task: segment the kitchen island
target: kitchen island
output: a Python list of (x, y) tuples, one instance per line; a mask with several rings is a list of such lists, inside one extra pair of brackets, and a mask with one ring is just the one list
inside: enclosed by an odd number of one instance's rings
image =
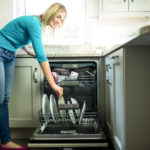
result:
[(149, 105), (150, 107), (150, 91), (149, 93), (150, 87), (150, 49), (150, 26), (147, 26), (140, 29), (129, 37), (127, 41), (121, 45), (114, 46), (114, 47), (103, 53), (104, 57), (105, 83), (105, 97), (106, 111), (105, 109), (106, 115), (106, 123), (108, 134), (111, 138), (114, 146), (116, 150), (142, 150), (140, 149), (146, 150), (150, 149), (150, 145), (149, 141), (150, 137), (150, 130), (149, 132), (150, 124), (150, 120), (149, 116), (150, 112)]

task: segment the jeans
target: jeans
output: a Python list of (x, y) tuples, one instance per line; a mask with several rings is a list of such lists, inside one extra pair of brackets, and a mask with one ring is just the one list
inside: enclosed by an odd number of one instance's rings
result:
[(12, 85), (14, 77), (15, 63), (15, 53), (5, 49), (1, 48), (0, 49), (0, 139), (2, 144), (4, 144), (10, 141), (11, 141), (10, 131), (9, 126), (9, 119), (8, 104), (10, 97)]

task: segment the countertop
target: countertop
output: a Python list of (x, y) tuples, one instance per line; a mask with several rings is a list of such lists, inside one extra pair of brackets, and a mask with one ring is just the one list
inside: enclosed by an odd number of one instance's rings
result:
[(103, 52), (103, 56), (105, 56), (125, 46), (150, 46), (150, 25), (148, 25), (143, 27), (142, 27), (137, 30), (131, 34), (127, 37), (123, 39), (122, 40), (120, 44), (116, 44), (110, 48), (104, 51)]
[[(107, 49), (106, 48), (102, 49), (98, 47), (94, 47), (94, 46), (88, 44), (82, 45), (78, 45), (66, 46), (62, 45), (52, 46), (44, 46), (45, 52), (48, 58), (49, 57), (98, 57), (105, 56), (117, 50), (122, 47), (127, 46), (135, 46), (140, 45), (138, 46), (145, 45), (149, 45), (150, 47), (150, 25), (148, 25), (143, 27), (142, 27), (131, 34), (127, 37), (123, 39), (122, 40), (119, 44), (114, 44), (111, 48)], [(19, 49), (17, 55), (17, 57), (31, 57), (22, 50)]]
[[(62, 45), (52, 46), (44, 46), (44, 49), (47, 57), (98, 57), (102, 56), (102, 50), (96, 47), (92, 46), (88, 44), (86, 45), (78, 45), (66, 46)], [(24, 52), (23, 50), (19, 49), (17, 53), (17, 57), (33, 57), (29, 55)]]

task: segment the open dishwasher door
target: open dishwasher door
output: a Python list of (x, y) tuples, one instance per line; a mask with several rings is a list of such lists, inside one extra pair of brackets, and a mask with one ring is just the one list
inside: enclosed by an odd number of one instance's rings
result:
[(99, 80), (98, 75), (99, 77), (98, 61), (94, 60), (88, 61), (90, 60), (73, 60), (75, 61), (69, 60), (59, 60), (52, 61), (52, 59), (50, 63), (51, 65), (51, 69), (53, 74), (55, 78), (55, 82), (59, 85), (63, 87), (64, 91), (63, 99), (64, 99), (63, 103), (59, 103), (57, 97), (44, 78), (43, 82), (44, 86), (44, 93), (48, 98), (48, 103), (44, 106), (49, 107), (47, 112), (43, 111), (43, 104), (42, 109), (39, 114), (39, 125), (29, 140), (28, 147), (60, 147), (64, 148), (69, 147), (69, 148), (78, 147), (108, 147), (107, 139), (102, 128), (100, 123), (101, 121), (99, 115), (99, 108), (98, 110), (99, 102)]

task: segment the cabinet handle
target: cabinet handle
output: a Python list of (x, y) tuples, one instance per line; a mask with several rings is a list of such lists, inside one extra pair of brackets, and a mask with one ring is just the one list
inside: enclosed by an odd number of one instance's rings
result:
[(110, 64), (109, 64), (107, 65), (106, 66), (106, 71), (109, 71), (107, 70), (112, 69)]
[(110, 57), (113, 59), (118, 59), (120, 57), (117, 55), (115, 56)]
[(106, 80), (108, 85), (112, 85), (111, 81), (110, 83), (109, 81), (110, 80)]
[(37, 68), (35, 68), (34, 73), (34, 82), (37, 83), (38, 79), (37, 81), (38, 77)]
[(110, 57), (112, 58), (112, 64), (116, 64), (120, 63), (120, 60), (118, 55)]

